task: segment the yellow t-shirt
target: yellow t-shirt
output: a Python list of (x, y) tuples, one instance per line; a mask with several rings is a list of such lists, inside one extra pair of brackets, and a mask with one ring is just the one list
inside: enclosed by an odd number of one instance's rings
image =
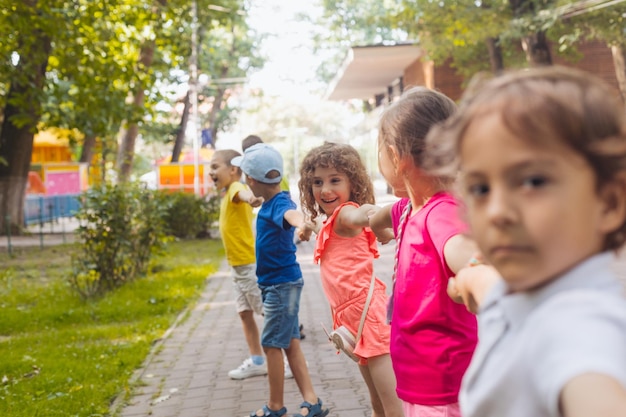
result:
[(253, 212), (251, 206), (244, 202), (234, 203), (233, 198), (241, 191), (247, 189), (247, 186), (240, 182), (236, 181), (231, 183), (221, 201), (219, 223), (219, 228), (225, 249), (227, 261), (232, 266), (237, 266), (255, 263), (256, 260), (255, 255), (254, 238), (252, 228)]
[(283, 174), (280, 184), (281, 191), (290, 191), (290, 188), (288, 179)]

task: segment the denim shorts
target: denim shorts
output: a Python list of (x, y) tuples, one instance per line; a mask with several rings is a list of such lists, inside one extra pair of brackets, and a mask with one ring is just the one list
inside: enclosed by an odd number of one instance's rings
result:
[(295, 338), (300, 339), (299, 323), (298, 318), (300, 299), (303, 286), (303, 278), (297, 280), (285, 283), (265, 286), (259, 285), (262, 294), (264, 315), (264, 324), (261, 339), (261, 343), (263, 347), (269, 347), (286, 349), (290, 346), (291, 340)]

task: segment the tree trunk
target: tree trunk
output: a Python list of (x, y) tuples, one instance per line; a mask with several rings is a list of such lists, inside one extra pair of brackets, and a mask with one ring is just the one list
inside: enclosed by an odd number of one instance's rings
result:
[(211, 131), (214, 145), (217, 140), (217, 133), (219, 126), (218, 120), (218, 116), (222, 106), (223, 100), (224, 102), (225, 88), (223, 87), (218, 87), (216, 88), (216, 92), (214, 96), (214, 99), (209, 116), (208, 121)]
[(615, 72), (621, 94), (624, 101), (626, 101), (626, 51), (622, 45), (612, 45), (611, 48), (613, 59)]
[(532, 66), (541, 66), (552, 65), (552, 60), (549, 46), (547, 40), (545, 31), (539, 31), (530, 35), (522, 37), (522, 46), (526, 54), (527, 62)]
[(185, 138), (185, 135), (189, 117), (190, 109), (190, 91), (188, 91), (184, 99), (184, 103), (183, 112), (181, 117), (181, 121), (179, 127), (177, 131), (173, 149), (171, 158), (171, 162), (179, 162), (180, 154), (182, 150)]
[[(13, 78), (6, 100), (6, 105), (3, 112), (4, 116), (0, 133), (0, 156), (7, 164), (0, 163), (0, 234), (6, 234), (9, 228), (12, 234), (20, 233), (24, 224), (24, 200), (27, 184), (33, 146), (34, 133), (41, 116), (41, 105), (40, 98), (44, 82), (48, 59), (51, 49), (51, 41), (49, 37), (36, 30), (29, 34), (37, 39), (32, 44), (20, 41), (20, 45), (27, 44), (21, 52), (17, 71), (18, 77)], [(17, 127), (13, 122), (14, 116), (20, 116), (21, 123)], [(20, 103), (19, 107), (14, 103)]]
[[(522, 37), (521, 40), (522, 47), (525, 52), (527, 61), (530, 66), (552, 65), (552, 60), (550, 50), (548, 45), (545, 31), (538, 31)], [(508, 0), (515, 17), (530, 16), (534, 15), (536, 12), (535, 2), (531, 0)]]
[[(125, 182), (129, 180), (131, 172), (134, 155), (135, 145), (138, 132), (138, 125), (136, 121), (131, 121), (128, 126), (120, 144), (119, 149), (117, 162), (118, 168), (118, 181)], [(141, 65), (139, 67), (147, 71), (153, 62), (155, 45), (154, 41), (146, 41), (141, 49), (139, 61)], [(133, 101), (133, 107), (139, 109), (143, 108), (145, 95), (144, 86), (140, 83), (135, 93)]]
[(96, 135), (89, 135), (84, 138), (81, 154), (78, 162), (91, 164), (93, 154), (93, 150), (95, 146), (96, 140)]
[[(119, 147), (117, 163), (118, 171), (118, 181), (125, 182), (129, 180), (131, 172), (134, 155), (136, 139), (138, 134), (138, 125), (134, 118), (130, 121)], [(139, 68), (146, 73), (152, 64), (154, 58), (155, 40), (146, 40), (141, 48), (139, 62)], [(139, 84), (134, 94), (133, 106), (139, 110), (139, 114), (143, 114), (141, 110), (143, 108), (145, 96), (145, 85), (139, 81)], [(152, 11), (157, 20), (155, 22), (157, 26), (160, 26), (159, 8), (165, 7), (168, 0), (156, 0), (153, 4)]]
[(501, 73), (504, 69), (504, 65), (502, 51), (498, 38), (490, 37), (486, 39), (487, 48), (489, 53), (490, 65), (492, 73), (497, 74)]

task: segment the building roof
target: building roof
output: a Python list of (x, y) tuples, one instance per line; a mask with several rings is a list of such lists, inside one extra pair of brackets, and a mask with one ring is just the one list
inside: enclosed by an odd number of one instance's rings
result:
[(352, 47), (344, 63), (329, 87), (326, 98), (330, 100), (365, 99), (369, 99), (378, 94), (385, 93), (388, 86), (395, 80), (403, 75), (405, 69), (412, 63), (424, 55), (424, 51), (418, 46), (414, 44), (397, 44), (393, 45), (377, 45)]

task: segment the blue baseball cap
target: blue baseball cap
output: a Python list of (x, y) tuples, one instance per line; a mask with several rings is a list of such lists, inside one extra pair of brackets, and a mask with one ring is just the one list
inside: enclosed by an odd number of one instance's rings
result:
[[(245, 174), (259, 182), (270, 184), (275, 184), (281, 181), (283, 174), (283, 160), (281, 154), (270, 145), (263, 143), (259, 143), (246, 149), (242, 156), (237, 156), (231, 160), (231, 165), (240, 167)], [(276, 171), (281, 174), (272, 179), (266, 176), (272, 171)]]

